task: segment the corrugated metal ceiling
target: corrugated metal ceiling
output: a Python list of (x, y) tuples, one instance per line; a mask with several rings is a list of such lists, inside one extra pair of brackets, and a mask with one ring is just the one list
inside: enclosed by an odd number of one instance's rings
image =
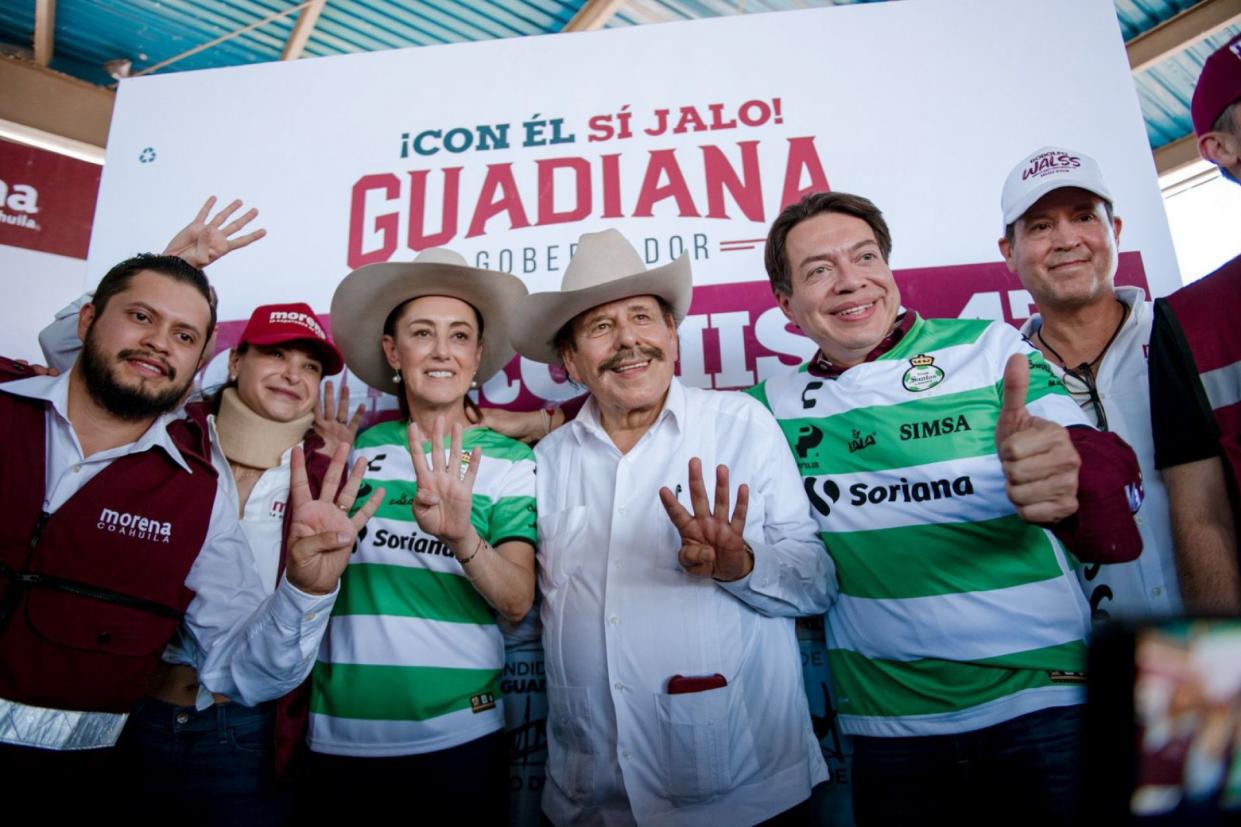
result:
[[(57, 0), (53, 69), (99, 84), (113, 82), (102, 65), (111, 59), (129, 58), (135, 73), (274, 15), (298, 8), (298, 0)], [(474, 0), (468, 3), (397, 0), (329, 0), (306, 46), (306, 57), (560, 32), (584, 4), (584, 0)], [(1189, 100), (1204, 58), (1241, 28), (1232, 27), (1134, 76), (1152, 148), (1158, 148), (1190, 132)], [(618, 27), (707, 17), (884, 0), (626, 0), (606, 25)], [(163, 73), (278, 60), (298, 16), (294, 11), (161, 69)], [(1194, 5), (1194, 0), (1114, 0), (1124, 39), (1134, 38)], [(0, 4), (0, 39), (10, 50), (31, 48), (36, 0), (6, 0)]]

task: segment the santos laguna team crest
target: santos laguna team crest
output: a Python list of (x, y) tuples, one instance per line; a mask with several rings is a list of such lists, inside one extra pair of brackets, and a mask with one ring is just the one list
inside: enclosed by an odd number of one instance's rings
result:
[(925, 354), (920, 354), (910, 359), (911, 367), (903, 374), (902, 383), (906, 390), (913, 392), (921, 392), (934, 387), (941, 383), (945, 377), (944, 370), (934, 365), (934, 358)]

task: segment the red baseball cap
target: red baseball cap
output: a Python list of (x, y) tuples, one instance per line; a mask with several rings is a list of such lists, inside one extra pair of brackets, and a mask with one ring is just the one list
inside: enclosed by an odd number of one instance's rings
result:
[(1215, 122), (1227, 107), (1241, 98), (1241, 33), (1209, 56), (1205, 62), (1192, 98), (1191, 115), (1195, 134), (1199, 136), (1212, 131)]
[(238, 342), (264, 346), (272, 346), (295, 342), (307, 344), (318, 352), (323, 365), (325, 375), (332, 375), (340, 372), (343, 366), (343, 358), (309, 305), (302, 303), (262, 305), (254, 310)]

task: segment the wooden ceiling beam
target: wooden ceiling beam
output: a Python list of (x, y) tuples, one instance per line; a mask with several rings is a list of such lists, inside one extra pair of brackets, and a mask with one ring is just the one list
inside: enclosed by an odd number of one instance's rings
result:
[(0, 97), (0, 119), (97, 147), (106, 145), (115, 96), (111, 90), (54, 71), (28, 60), (0, 56), (0, 88), (5, 90)]
[(1126, 43), (1131, 70), (1135, 73), (1141, 72), (1186, 49), (1227, 27), (1241, 22), (1241, 0), (1202, 0), (1195, 5), (1155, 27), (1139, 35)]
[(570, 21), (564, 26), (563, 32), (593, 31), (601, 29), (625, 4), (626, 0), (587, 0)]
[(33, 43), (35, 62), (43, 66), (48, 66), (54, 53), (55, 0), (36, 0)]
[(300, 58), (323, 10), (327, 0), (314, 0), (304, 7), (295, 24), (283, 49), (281, 60), (295, 60)]

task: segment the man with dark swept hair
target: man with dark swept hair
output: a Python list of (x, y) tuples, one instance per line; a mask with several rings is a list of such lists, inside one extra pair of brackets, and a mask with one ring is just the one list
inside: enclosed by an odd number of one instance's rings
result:
[(1072, 820), (1089, 611), (1066, 554), (1103, 562), (1134, 558), (1142, 547), (1131, 514), (1130, 492), (1138, 500), (1139, 473), (1132, 451), (1114, 435), (1095, 432), (1038, 353), (1010, 326), (989, 321), (923, 318), (904, 308), (888, 262), (892, 242), (881, 212), (868, 199), (843, 193), (814, 193), (785, 209), (772, 225), (764, 257), (778, 306), (820, 349), (808, 365), (765, 381), (749, 391), (779, 419), (802, 474), (822, 537), (839, 574), (839, 596), (826, 615), (838, 721), (854, 737), (853, 802), (859, 825), (949, 821), (979, 824), (1003, 811), (1060, 824)]
[(836, 213), (852, 216), (866, 222), (871, 229), (883, 260), (889, 261), (892, 247), (890, 232), (881, 212), (873, 203), (864, 197), (842, 192), (821, 192), (808, 194), (799, 201), (785, 208), (773, 223), (770, 229), (764, 255), (765, 266), (774, 293), (791, 295), (791, 288), (786, 251), (786, 243), (789, 232), (794, 226), (820, 213)]
[(161, 274), (174, 281), (190, 285), (207, 301), (210, 312), (209, 328), (214, 330), (217, 319), (217, 300), (206, 275), (202, 270), (178, 256), (161, 254), (142, 253), (114, 265), (104, 276), (94, 292), (92, 301), (96, 314), (102, 314), (110, 299), (127, 288), (134, 277), (143, 270)]
[[(363, 465), (336, 496), (345, 453), (338, 452), (318, 500), (311, 499), (301, 456), (294, 454), (289, 508), (292, 514), (287, 572), (273, 595), (266, 597), (232, 499), (217, 480), (205, 420), (178, 407), (205, 356), (215, 322), (214, 298), (202, 271), (176, 257), (143, 255), (112, 268), (76, 319), (83, 353), (68, 373), (36, 377), (28, 367), (0, 358), (0, 431), (6, 438), (0, 457), (0, 492), (6, 515), (0, 526), (0, 774), (32, 800), (60, 800), (68, 810), (102, 805), (132, 785), (112, 776), (118, 769), (112, 750), (129, 710), (144, 696), (160, 663), (161, 652), (179, 630), (197, 663), (201, 704), (213, 692), (251, 705), (279, 697), (298, 685), (312, 666), (356, 532), (375, 508), (369, 503), (349, 517)], [(74, 798), (64, 803), (64, 778), (71, 778)]]

